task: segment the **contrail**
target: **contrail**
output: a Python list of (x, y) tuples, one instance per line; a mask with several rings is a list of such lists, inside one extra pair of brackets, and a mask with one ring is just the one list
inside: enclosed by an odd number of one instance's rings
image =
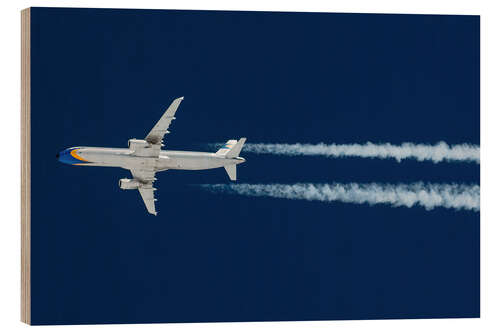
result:
[(438, 207), (451, 208), (457, 210), (461, 209), (479, 211), (480, 207), (480, 185), (438, 184), (415, 183), (411, 184), (349, 183), (344, 184), (340, 183), (319, 184), (309, 183), (298, 183), (296, 184), (204, 184), (199, 186), (213, 192), (244, 195), (248, 196), (282, 198), (296, 200), (301, 200), (331, 202), (336, 201), (348, 203), (367, 204), (371, 205), (378, 204), (386, 204), (395, 207), (406, 207), (421, 206), (428, 210)]
[(340, 157), (348, 157), (379, 158), (384, 159), (393, 158), (399, 162), (404, 159), (415, 159), (419, 161), (432, 161), (436, 163), (445, 161), (470, 162), (480, 163), (480, 149), (478, 145), (466, 144), (449, 145), (444, 142), (440, 142), (434, 145), (407, 143), (396, 145), (385, 143), (376, 144), (368, 142), (364, 144), (327, 144), (323, 143), (315, 144), (282, 144), (248, 143), (243, 147), (243, 151), (252, 153), (263, 154), (271, 154), (295, 156), (323, 156), (335, 158)]

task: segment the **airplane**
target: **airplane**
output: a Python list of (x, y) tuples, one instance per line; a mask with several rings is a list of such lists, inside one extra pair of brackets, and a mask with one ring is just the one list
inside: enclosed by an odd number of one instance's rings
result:
[(156, 216), (155, 199), (153, 183), (157, 172), (173, 169), (182, 170), (203, 170), (224, 167), (231, 181), (236, 181), (236, 166), (246, 161), (243, 157), (238, 156), (247, 138), (242, 138), (238, 140), (228, 140), (216, 153), (208, 152), (162, 150), (164, 135), (170, 133), (168, 129), (180, 104), (185, 97), (179, 97), (173, 101), (156, 124), (144, 139), (128, 139), (128, 148), (115, 148), (85, 147), (81, 146), (68, 148), (56, 154), (57, 160), (63, 163), (73, 165), (119, 167), (131, 170), (132, 179), (125, 178), (119, 180), (119, 187), (124, 190), (137, 189), (141, 196), (149, 213)]

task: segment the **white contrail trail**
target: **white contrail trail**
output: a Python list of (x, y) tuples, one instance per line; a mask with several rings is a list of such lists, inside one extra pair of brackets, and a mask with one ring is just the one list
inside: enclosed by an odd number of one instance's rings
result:
[(319, 184), (309, 183), (298, 183), (296, 184), (202, 184), (201, 187), (213, 192), (232, 193), (250, 196), (264, 196), (276, 198), (329, 202), (336, 201), (361, 204), (386, 204), (396, 207), (402, 206), (409, 207), (416, 205), (422, 206), (428, 210), (438, 207), (452, 208), (458, 210), (462, 209), (479, 211), (480, 205), (480, 185), (434, 184), (415, 183), (411, 184), (349, 183), (344, 184), (340, 183)]
[(364, 144), (327, 144), (323, 143), (315, 144), (277, 144), (255, 143), (248, 143), (243, 147), (243, 151), (260, 154), (271, 154), (295, 156), (302, 155), (312, 155), (331, 157), (349, 157), (380, 158), (382, 159), (393, 158), (399, 162), (404, 159), (415, 159), (419, 161), (432, 161), (436, 163), (444, 161), (452, 161), (473, 162), (480, 163), (480, 149), (478, 145), (466, 144), (449, 145), (444, 142), (440, 142), (434, 145), (423, 144), (405, 143), (398, 145), (387, 143), (376, 144), (368, 142)]

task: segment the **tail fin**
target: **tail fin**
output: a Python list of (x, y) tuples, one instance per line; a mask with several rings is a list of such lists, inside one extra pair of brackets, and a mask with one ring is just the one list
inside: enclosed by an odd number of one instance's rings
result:
[(238, 141), (234, 140), (230, 140), (225, 143), (216, 153), (216, 155), (221, 155), (225, 157), (226, 158), (233, 158), (238, 157), (246, 140), (246, 138), (242, 138)]
[(237, 142), (237, 140), (228, 140), (216, 153), (216, 155), (223, 155), (223, 156), (227, 154), (234, 146)]

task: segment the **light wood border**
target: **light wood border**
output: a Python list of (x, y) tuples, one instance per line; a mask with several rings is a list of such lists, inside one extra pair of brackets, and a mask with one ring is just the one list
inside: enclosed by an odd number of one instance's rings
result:
[(30, 74), (31, 70), (30, 57), (30, 7), (21, 11), (21, 321), (27, 324), (31, 324), (31, 284), (30, 280), (31, 274), (31, 234), (31, 205), (30, 201), (31, 191), (30, 185), (31, 167), (31, 151), (30, 116), (31, 98), (30, 94), (31, 86)]

